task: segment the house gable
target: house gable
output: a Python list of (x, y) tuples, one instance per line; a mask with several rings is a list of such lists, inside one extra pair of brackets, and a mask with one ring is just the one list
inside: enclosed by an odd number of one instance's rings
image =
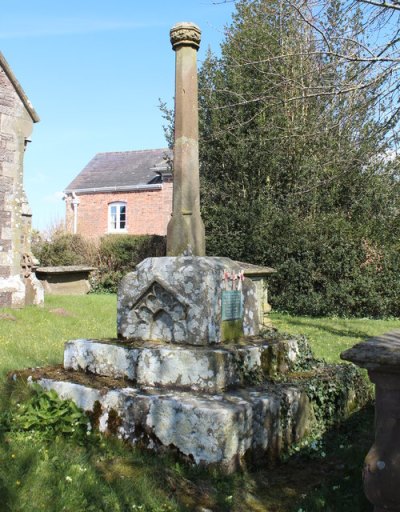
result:
[(169, 149), (161, 149), (97, 154), (65, 190), (66, 198), (66, 225), (68, 231), (92, 238), (102, 236), (109, 233), (123, 233), (139, 235), (153, 234), (165, 235), (172, 208), (172, 182), (169, 164), (172, 154)]

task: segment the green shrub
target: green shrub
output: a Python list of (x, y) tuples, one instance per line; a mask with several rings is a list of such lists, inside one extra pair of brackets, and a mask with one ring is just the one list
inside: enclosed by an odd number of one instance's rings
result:
[(100, 239), (99, 254), (101, 264), (112, 270), (130, 271), (137, 263), (150, 255), (155, 256), (161, 256), (165, 255), (165, 241), (164, 237), (155, 235), (149, 236), (117, 235), (106, 235)]
[[(234, 224), (236, 211), (220, 207), (218, 216), (208, 209), (204, 215), (206, 226), (208, 254), (229, 257), (236, 260), (274, 267), (278, 272), (269, 278), (269, 297), (273, 309), (296, 315), (386, 318), (400, 316), (400, 280), (399, 275), (400, 261), (399, 226), (389, 216), (386, 220), (381, 218), (377, 226), (361, 222), (350, 215), (336, 212), (305, 216), (281, 211), (272, 205), (264, 217), (256, 210), (240, 208), (248, 212), (253, 224), (243, 229), (244, 222), (241, 218)], [(221, 218), (226, 222), (217, 225)]]
[(39, 261), (41, 266), (55, 266), (68, 265), (91, 264), (94, 250), (94, 245), (91, 241), (86, 240), (80, 235), (67, 233), (60, 231), (56, 231), (49, 239), (45, 239), (39, 236), (35, 237), (32, 241), (32, 251), (34, 255)]
[(30, 399), (25, 402), (18, 404), (16, 409), (9, 411), (0, 418), (0, 430), (7, 431), (18, 432), (29, 431), (42, 432), (44, 436), (56, 434), (71, 436), (79, 440), (85, 440), (91, 429), (89, 418), (72, 400), (61, 400), (54, 390), (46, 391), (37, 384), (33, 384)]
[(371, 240), (363, 229), (357, 229), (349, 222), (342, 218), (325, 217), (316, 222), (299, 222), (287, 236), (282, 231), (269, 250), (269, 259), (274, 261), (278, 273), (271, 278), (270, 289), (271, 302), (276, 309), (296, 314), (315, 316), (329, 316), (388, 317), (400, 315), (400, 281), (399, 276), (400, 254), (398, 244)]
[(126, 273), (131, 272), (138, 263), (144, 259), (151, 256), (164, 256), (166, 251), (165, 238), (161, 236), (153, 235), (140, 236), (128, 235), (107, 235), (100, 239), (98, 251), (98, 258), (96, 263), (97, 271), (93, 273), (91, 278), (92, 292), (99, 293), (115, 293), (122, 278)]
[(96, 271), (92, 272), (90, 279), (93, 293), (116, 293), (120, 281), (125, 274), (133, 270), (136, 265), (145, 258), (152, 256), (164, 256), (166, 251), (166, 242), (165, 237), (154, 235), (145, 235), (141, 236), (131, 235), (107, 235), (96, 241), (85, 239), (81, 235), (66, 233), (61, 230), (55, 230), (51, 237), (47, 239), (37, 235), (32, 242), (32, 251), (42, 266), (78, 265), (82, 264), (96, 267)]

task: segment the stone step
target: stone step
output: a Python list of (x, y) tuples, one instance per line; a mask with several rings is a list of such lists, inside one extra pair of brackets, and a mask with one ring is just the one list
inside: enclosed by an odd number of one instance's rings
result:
[(266, 463), (278, 459), (281, 450), (305, 436), (313, 417), (308, 398), (303, 391), (292, 385), (274, 385), (261, 390), (251, 389), (214, 395), (165, 390), (110, 386), (108, 379), (62, 370), (46, 373), (41, 370), (39, 374), (31, 373), (31, 377), (47, 390), (54, 389), (62, 399), (71, 399), (81, 408), (93, 414), (100, 431), (114, 434), (134, 444), (157, 450), (173, 448), (196, 464), (217, 465), (227, 471), (234, 471), (245, 462)]
[(104, 341), (87, 339), (70, 340), (65, 344), (64, 359), (64, 368), (68, 370), (85, 371), (96, 375), (114, 378), (124, 378), (132, 381), (139, 387), (156, 387), (214, 393), (242, 385), (256, 384), (278, 372), (284, 372), (296, 359), (299, 353), (296, 340), (260, 340), (244, 345), (220, 345), (212, 347), (193, 347), (181, 345), (164, 344), (153, 342), (124, 343), (113, 340)]

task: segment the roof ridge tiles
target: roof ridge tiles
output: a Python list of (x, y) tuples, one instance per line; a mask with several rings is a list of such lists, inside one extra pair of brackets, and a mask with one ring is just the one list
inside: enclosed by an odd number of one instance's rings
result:
[(162, 148), (144, 149), (138, 150), (134, 150), (114, 151), (110, 151), (100, 152), (96, 153), (96, 157), (97, 155), (112, 154), (131, 153), (147, 152), (166, 151), (173, 151), (168, 148), (168, 147), (164, 147)]

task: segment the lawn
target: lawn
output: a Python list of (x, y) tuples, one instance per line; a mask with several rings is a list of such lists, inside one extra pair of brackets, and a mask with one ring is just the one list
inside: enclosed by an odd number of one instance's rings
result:
[[(2, 310), (0, 316), (0, 373), (2, 382), (0, 389), (0, 512), (44, 512), (123, 512), (134, 511), (151, 512), (182, 511), (247, 512), (369, 512), (371, 508), (364, 499), (361, 489), (360, 469), (363, 457), (372, 441), (372, 408), (358, 413), (335, 431), (326, 433), (312, 453), (301, 452), (273, 469), (244, 472), (229, 476), (189, 466), (171, 456), (159, 456), (130, 447), (119, 441), (92, 434), (83, 440), (73, 436), (51, 435), (47, 432), (10, 430), (10, 410), (15, 416), (32, 393), (24, 383), (7, 381), (6, 374), (15, 369), (61, 363), (64, 340), (82, 337), (116, 337), (116, 297), (111, 295), (82, 297), (48, 297), (44, 308), (28, 307), (22, 310)], [(400, 327), (400, 320), (386, 321), (297, 318), (274, 313), (272, 319), (275, 326), (288, 332), (307, 334), (317, 356), (336, 362), (341, 351), (363, 338)]]
[(271, 317), (273, 325), (280, 330), (293, 334), (302, 334), (306, 335), (310, 342), (315, 356), (330, 362), (341, 362), (339, 355), (342, 351), (369, 337), (379, 335), (392, 330), (400, 328), (400, 319), (380, 320), (374, 320), (367, 318), (358, 319), (336, 318), (318, 318), (294, 316), (278, 313), (272, 313)]
[(8, 371), (14, 369), (60, 363), (63, 357), (63, 345), (66, 340), (83, 337), (99, 338), (110, 337), (116, 337), (116, 295), (88, 295), (75, 297), (68, 296), (62, 297), (48, 296), (44, 307), (31, 306), (18, 310), (1, 310), (0, 317), (0, 375), (4, 376)]

